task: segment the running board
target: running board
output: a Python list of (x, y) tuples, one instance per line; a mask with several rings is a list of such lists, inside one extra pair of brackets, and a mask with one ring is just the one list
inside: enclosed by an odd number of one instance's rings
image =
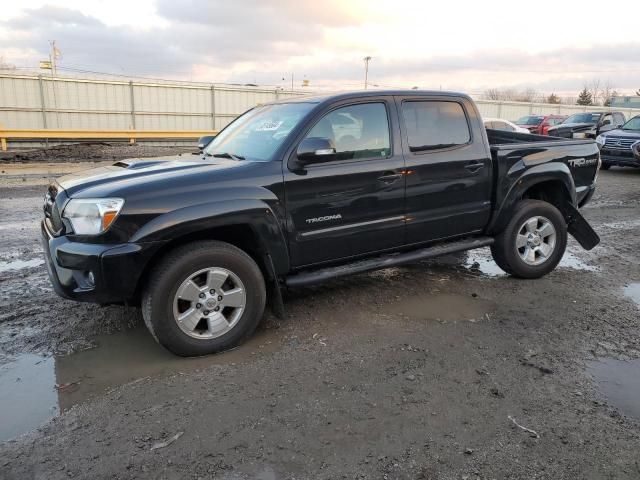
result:
[(298, 287), (321, 283), (327, 280), (344, 276), (401, 265), (439, 256), (488, 246), (494, 243), (494, 239), (490, 237), (475, 237), (473, 238), (450, 242), (403, 253), (395, 253), (373, 258), (367, 259), (344, 265), (328, 267), (316, 270), (306, 271), (289, 276), (285, 280), (285, 286), (290, 287)]

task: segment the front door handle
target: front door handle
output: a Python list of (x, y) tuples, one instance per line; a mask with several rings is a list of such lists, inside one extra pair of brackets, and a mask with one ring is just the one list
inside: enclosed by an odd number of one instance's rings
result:
[(391, 172), (385, 172), (382, 176), (378, 177), (378, 180), (381, 181), (385, 183), (392, 183), (398, 180), (402, 175), (401, 173), (397, 173), (393, 172), (389, 171)]
[(477, 172), (479, 170), (485, 166), (483, 162), (475, 162), (473, 163), (467, 164), (464, 168), (468, 170), (473, 173)]

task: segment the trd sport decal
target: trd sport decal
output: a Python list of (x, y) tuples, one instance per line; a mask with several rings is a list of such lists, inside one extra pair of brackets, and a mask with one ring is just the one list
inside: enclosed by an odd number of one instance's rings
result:
[(584, 167), (593, 165), (597, 164), (597, 159), (590, 159), (588, 160), (584, 158), (581, 158), (577, 159), (572, 159), (568, 160), (569, 165), (573, 167)]

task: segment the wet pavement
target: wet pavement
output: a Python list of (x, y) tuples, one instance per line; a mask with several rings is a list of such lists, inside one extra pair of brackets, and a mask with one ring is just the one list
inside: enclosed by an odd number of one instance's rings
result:
[(0, 441), (11, 439), (35, 429), (54, 416), (97, 395), (104, 394), (108, 389), (121, 386), (145, 377), (159, 377), (192, 372), (218, 364), (233, 363), (255, 360), (257, 356), (274, 351), (278, 346), (279, 340), (272, 332), (261, 331), (240, 347), (214, 356), (186, 359), (175, 356), (157, 344), (142, 325), (138, 327), (109, 335), (103, 335), (92, 339), (95, 347), (69, 355), (47, 356), (24, 354), (15, 357), (0, 367), (0, 412), (6, 413), (6, 421), (0, 422)]
[(632, 283), (624, 287), (624, 291), (625, 295), (631, 299), (640, 307), (640, 283)]
[(55, 363), (53, 358), (30, 354), (24, 354), (0, 366), (0, 412), (2, 412), (2, 420), (0, 424), (0, 441), (5, 441), (37, 428), (60, 412), (55, 380)]
[[(498, 269), (486, 249), (338, 280), (316, 287), (287, 293), (285, 319), (279, 320), (268, 314), (256, 336), (240, 348), (214, 357), (179, 359), (158, 346), (146, 332), (136, 309), (79, 304), (57, 298), (48, 285), (38, 238), (42, 185), (0, 186), (0, 434), (0, 466), (9, 478), (79, 478), (90, 469), (95, 477), (145, 478), (341, 478), (511, 478), (515, 479), (640, 478), (635, 462), (640, 448), (640, 378), (640, 267), (636, 259), (640, 240), (640, 176), (629, 169), (601, 172), (599, 191), (584, 213), (604, 239), (601, 246), (587, 253), (573, 241), (555, 273), (536, 281), (515, 280)], [(180, 433), (179, 438), (167, 448), (151, 451), (151, 447)], [(514, 425), (510, 417), (541, 435), (536, 440)]]
[(600, 360), (589, 362), (587, 369), (588, 373), (593, 377), (605, 399), (618, 409), (621, 413), (640, 421), (640, 360), (634, 360), (600, 359)]

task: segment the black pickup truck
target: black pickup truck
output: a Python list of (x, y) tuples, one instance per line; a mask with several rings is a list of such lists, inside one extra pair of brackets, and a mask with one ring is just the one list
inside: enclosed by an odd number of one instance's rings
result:
[(121, 161), (109, 166), (62, 177), (50, 185), (45, 196), (42, 234), (49, 275), (57, 293), (69, 299), (101, 303), (139, 304), (149, 330), (161, 344), (178, 355), (202, 355), (233, 347), (252, 333), (262, 317), (267, 301), (277, 315), (283, 313), (282, 289), (309, 285), (345, 275), (413, 262), (443, 254), (490, 246), (495, 262), (513, 277), (538, 278), (554, 269), (565, 252), (568, 232), (586, 249), (593, 248), (600, 240), (578, 211), (593, 195), (600, 158), (594, 141), (557, 139), (535, 135), (486, 130), (474, 102), (464, 94), (412, 90), (362, 92), (289, 100), (256, 106), (232, 122), (198, 155)]

